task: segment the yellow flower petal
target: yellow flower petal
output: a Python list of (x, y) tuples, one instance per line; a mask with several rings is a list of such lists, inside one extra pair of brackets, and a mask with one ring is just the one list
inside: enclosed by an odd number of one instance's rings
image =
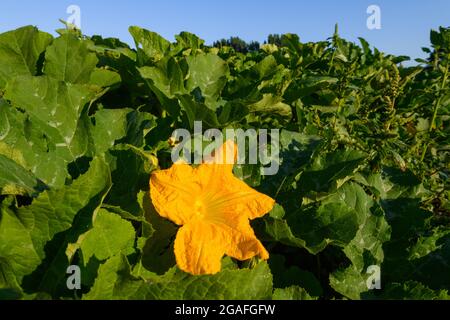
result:
[(268, 259), (269, 255), (267, 251), (256, 237), (253, 230), (250, 225), (248, 219), (241, 215), (242, 216), (235, 215), (230, 215), (230, 219), (225, 223), (218, 225), (219, 227), (223, 229), (227, 239), (226, 244), (225, 254), (239, 260), (246, 260), (259, 255), (263, 259)]
[(221, 260), (225, 252), (225, 245), (221, 230), (214, 225), (200, 220), (182, 226), (179, 230), (176, 237), (174, 247), (176, 261), (179, 268), (184, 271), (195, 275), (206, 274), (213, 274), (219, 272), (221, 268)]
[(219, 208), (231, 212), (237, 212), (248, 217), (250, 219), (254, 219), (262, 216), (274, 208), (275, 200), (264, 194), (253, 189), (237, 178), (231, 172), (226, 169), (226, 165), (202, 164), (197, 169), (197, 174), (206, 193), (205, 197), (208, 201), (210, 210), (216, 210)]
[(208, 164), (213, 164), (231, 165), (232, 170), (232, 165), (236, 162), (238, 153), (237, 144), (231, 140), (227, 140), (223, 145), (213, 152), (213, 154), (204, 158), (203, 163)]
[(199, 191), (198, 186), (195, 182), (195, 176), (194, 169), (190, 166), (186, 164), (175, 164), (170, 169), (154, 171), (151, 176), (150, 183), (150, 193), (153, 205), (160, 215), (171, 220), (178, 225), (182, 225), (189, 221), (193, 213), (192, 198)]
[(174, 164), (170, 169), (158, 171), (152, 174), (150, 184), (152, 201), (159, 214), (182, 226), (179, 230), (175, 242), (175, 253), (177, 264), (179, 268), (192, 274), (212, 274), (220, 271), (222, 256), (226, 254), (240, 260), (245, 260), (258, 255), (263, 259), (268, 259), (269, 255), (267, 251), (256, 237), (248, 220), (263, 216), (272, 209), (275, 201), (271, 198), (251, 188), (232, 174), (232, 164), (223, 162), (231, 155), (235, 161), (238, 147), (232, 142), (228, 141), (208, 161), (194, 168), (184, 164)]

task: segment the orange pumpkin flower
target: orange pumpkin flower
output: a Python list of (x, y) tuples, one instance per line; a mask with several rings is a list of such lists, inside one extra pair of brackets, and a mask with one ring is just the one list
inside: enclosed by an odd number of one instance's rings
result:
[(246, 260), (258, 255), (263, 259), (268, 259), (269, 255), (267, 251), (256, 237), (250, 225), (249, 220), (261, 217), (272, 209), (275, 201), (271, 198), (251, 188), (233, 175), (232, 170), (237, 153), (237, 147), (232, 141), (227, 141), (214, 155), (195, 168), (187, 164), (177, 163), (167, 170), (159, 170), (152, 173), (150, 181), (150, 193), (153, 204), (160, 216), (169, 219), (181, 227), (177, 233), (174, 246), (176, 261), (179, 268), (184, 271), (196, 275), (218, 273), (221, 268), (221, 260), (224, 254), (240, 260)]

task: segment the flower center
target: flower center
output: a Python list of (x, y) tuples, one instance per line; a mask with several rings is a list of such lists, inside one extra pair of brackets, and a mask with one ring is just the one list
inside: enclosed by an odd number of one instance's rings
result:
[(203, 218), (205, 215), (205, 210), (206, 208), (202, 200), (196, 200), (194, 204), (194, 212), (197, 217)]

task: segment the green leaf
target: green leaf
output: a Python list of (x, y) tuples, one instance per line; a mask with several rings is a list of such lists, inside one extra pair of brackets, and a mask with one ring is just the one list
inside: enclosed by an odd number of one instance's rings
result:
[(175, 260), (173, 244), (178, 229), (177, 226), (170, 221), (160, 216), (152, 204), (149, 192), (140, 192), (138, 195), (138, 201), (140, 206), (144, 213), (145, 220), (149, 222), (154, 230), (154, 232), (146, 239), (142, 239), (143, 242), (141, 251), (142, 251), (141, 263), (143, 267), (152, 272), (158, 274), (163, 274), (175, 265)]
[(413, 281), (408, 281), (404, 283), (392, 283), (384, 290), (383, 294), (376, 297), (379, 299), (412, 300), (450, 300), (450, 296), (447, 290), (433, 290), (419, 282)]
[(133, 294), (144, 284), (141, 280), (135, 278), (130, 275), (130, 266), (125, 256), (119, 254), (109, 259), (98, 268), (98, 275), (93, 286), (89, 292), (83, 295), (83, 300), (93, 300), (130, 299)]
[[(375, 203), (371, 197), (367, 195), (362, 187), (357, 184), (352, 182), (348, 182), (329, 198), (323, 202), (327, 203), (341, 200), (349, 207), (356, 211), (359, 227), (356, 235), (348, 245), (344, 248), (344, 252), (358, 270), (365, 272), (365, 268), (373, 264), (380, 264), (384, 259), (383, 244), (390, 239), (391, 229), (384, 216), (384, 213), (378, 204)], [(370, 254), (370, 258), (366, 255)]]
[(132, 145), (136, 147), (144, 147), (145, 142), (144, 139), (148, 132), (156, 127), (156, 117), (151, 114), (147, 112), (138, 111), (134, 111), (127, 114), (127, 121), (126, 136), (116, 142), (121, 143)]
[(181, 48), (188, 49), (196, 50), (201, 48), (203, 46), (204, 42), (204, 41), (194, 34), (187, 32), (184, 31), (180, 33), (181, 34), (175, 36), (177, 43)]
[(277, 114), (284, 117), (290, 118), (292, 115), (291, 107), (288, 105), (282, 102), (283, 100), (281, 97), (275, 96), (272, 94), (264, 94), (262, 99), (255, 103), (248, 106), (250, 112), (262, 113), (271, 114)]
[(131, 276), (129, 263), (124, 256), (114, 256), (99, 268), (98, 277), (91, 291), (82, 297), (85, 299), (155, 299), (162, 300), (166, 299), (185, 300), (220, 299), (270, 299), (272, 295), (272, 278), (267, 263), (261, 262), (251, 269), (244, 269), (224, 270), (214, 275), (192, 276), (173, 268), (163, 276), (148, 282)]
[(46, 124), (42, 124), (38, 121), (31, 121), (29, 116), (17, 110), (0, 100), (0, 105), (1, 109), (0, 116), (0, 131), (2, 134), (0, 137), (0, 153), (14, 161), (32, 173), (46, 184), (53, 186), (63, 186), (67, 173), (67, 163), (72, 159), (65, 148), (58, 148), (44, 132), (49, 129)]
[(426, 256), (431, 253), (436, 251), (442, 249), (443, 243), (444, 238), (450, 234), (450, 230), (441, 228), (435, 228), (430, 236), (421, 236), (413, 246), (408, 249), (409, 256), (408, 259), (411, 260), (419, 259)]
[(127, 122), (128, 115), (134, 110), (125, 108), (123, 109), (103, 109), (96, 112), (92, 119), (95, 120), (95, 125), (92, 130), (92, 135), (94, 142), (95, 149), (97, 154), (102, 154), (114, 145), (115, 141), (124, 137), (127, 132), (128, 120)]
[(150, 176), (150, 172), (155, 169), (149, 154), (145, 151), (130, 145), (118, 145), (110, 150), (107, 155), (107, 160), (111, 169), (111, 173), (113, 185), (105, 202), (111, 205), (117, 206), (126, 211), (136, 216), (140, 216), (142, 212), (138, 202), (138, 194), (140, 190), (148, 190)]
[(300, 98), (310, 95), (317, 91), (321, 90), (323, 88), (328, 87), (336, 83), (338, 80), (337, 78), (326, 76), (315, 76), (313, 75), (292, 83), (291, 87), (287, 90), (287, 94), (289, 98), (289, 100), (293, 101)]
[(347, 246), (357, 234), (359, 227), (356, 210), (341, 201), (324, 203), (317, 208), (311, 207), (299, 210), (293, 213), (286, 214), (285, 220), (281, 219), (265, 218), (265, 232), (272, 238), (285, 244), (307, 249), (311, 254), (316, 254), (324, 249), (327, 245), (331, 244), (342, 247)]
[(18, 194), (26, 195), (24, 194), (32, 195), (37, 193), (41, 190), (43, 186), (38, 187), (40, 186), (35, 176), (12, 160), (0, 154), (0, 194)]
[(194, 121), (203, 121), (207, 125), (213, 128), (216, 128), (220, 126), (218, 122), (217, 116), (215, 112), (209, 108), (204, 104), (196, 101), (189, 95), (183, 95), (178, 97), (182, 110), (185, 112), (190, 128), (193, 129), (194, 127)]
[(259, 185), (261, 180), (261, 169), (260, 165), (256, 164), (244, 164), (240, 165), (236, 164), (235, 166), (234, 164), (233, 172), (235, 176), (243, 181), (248, 185), (252, 187), (255, 187)]
[(140, 65), (142, 66), (148, 62), (155, 62), (160, 60), (169, 52), (171, 43), (156, 33), (135, 26), (131, 26), (129, 29), (130, 34), (131, 34), (135, 42), (138, 49), (138, 57), (140, 57)]
[[(279, 194), (279, 198), (283, 199), (287, 198), (292, 200), (292, 194), (290, 193), (284, 194), (284, 191), (289, 188), (295, 175), (299, 172), (300, 168), (304, 167), (309, 163), (314, 150), (316, 150), (320, 144), (321, 138), (318, 136), (307, 135), (297, 132), (286, 130), (281, 130), (279, 139), (280, 149), (278, 155), (280, 159), (276, 159), (277, 154), (275, 153), (269, 157), (270, 161), (278, 162), (279, 166), (278, 174), (267, 179), (262, 182), (263, 189), (266, 193)], [(293, 209), (297, 208), (297, 203), (292, 204)]]
[(6, 89), (5, 98), (10, 100), (13, 105), (26, 111), (32, 117), (31, 121), (35, 120), (47, 125), (46, 132), (55, 144), (64, 144), (65, 148), (69, 146), (74, 138), (80, 116), (84, 106), (88, 102), (91, 97), (91, 92), (83, 86), (68, 84), (46, 77), (32, 77), (27, 76), (20, 77), (9, 83)]
[(47, 48), (45, 56), (46, 60), (44, 71), (47, 76), (63, 81), (73, 83), (88, 83), (92, 73), (98, 61), (95, 53), (90, 52), (88, 48), (93, 44), (89, 41), (80, 39), (74, 35), (69, 33), (67, 33), (54, 40), (53, 44)]
[[(450, 237), (448, 233), (445, 235), (441, 235), (441, 239), (422, 242), (420, 237), (418, 242), (412, 246), (412, 250), (408, 249), (407, 261), (403, 260), (403, 256), (399, 256), (395, 261), (391, 255), (392, 263), (386, 267), (392, 268), (392, 264), (397, 265), (402, 264), (401, 268), (393, 269), (401, 274), (397, 275), (394, 271), (389, 275), (393, 281), (396, 281), (394, 277), (397, 277), (398, 281), (405, 278), (418, 281), (431, 288), (436, 290), (441, 289), (446, 289), (450, 287), (450, 277), (438, 277), (435, 275), (450, 274)], [(411, 252), (414, 252), (422, 254), (429, 253), (426, 255), (419, 258), (416, 256), (411, 257)], [(424, 246), (428, 248), (423, 251), (414, 251)], [(434, 241), (436, 241), (434, 245), (430, 247), (429, 244)], [(402, 274), (401, 271), (407, 271)], [(389, 252), (387, 253), (391, 254), (394, 252)], [(432, 251), (428, 252), (431, 248)]]
[(184, 82), (184, 78), (183, 73), (177, 61), (174, 58), (170, 57), (169, 58), (163, 59), (157, 62), (154, 67), (145, 66), (139, 69), (141, 76), (151, 82), (150, 85), (155, 87), (166, 96), (169, 98), (174, 98), (176, 94), (181, 94), (185, 93)]
[(273, 276), (274, 287), (281, 288), (285, 288), (294, 285), (298, 286), (305, 290), (313, 296), (323, 296), (323, 290), (319, 281), (314, 275), (313, 273), (301, 269), (295, 265), (287, 267), (285, 266), (286, 262), (285, 256), (277, 254), (271, 254), (268, 262)]
[(354, 238), (358, 229), (358, 223), (355, 210), (349, 207), (345, 204), (341, 202), (334, 202), (330, 203), (323, 203), (317, 210), (309, 209), (298, 213), (294, 216), (288, 217), (288, 223), (298, 234), (301, 238), (305, 240), (308, 248), (313, 252), (318, 252), (324, 249), (327, 245), (332, 243), (339, 246), (345, 246)]
[(270, 299), (272, 291), (272, 277), (268, 266), (266, 262), (261, 262), (251, 269), (224, 270), (219, 273), (214, 275), (196, 276), (191, 276), (183, 272), (176, 270), (165, 275), (163, 281), (152, 284), (149, 286), (146, 298), (153, 299), (180, 299), (184, 300), (219, 299), (243, 299), (247, 300), (258, 299)]
[(337, 151), (326, 154), (327, 155), (317, 157), (312, 165), (309, 169), (302, 173), (298, 183), (303, 192), (308, 192), (312, 191), (321, 192), (331, 191), (344, 183), (356, 170), (364, 161), (366, 156), (364, 153), (354, 150), (347, 150), (343, 151)]
[(34, 246), (32, 240), (29, 229), (22, 222), (19, 216), (7, 208), (1, 207), (0, 228), (0, 259), (4, 269), (4, 264), (14, 274), (17, 282), (20, 283), (23, 275), (30, 273), (40, 262), (42, 258)]
[(47, 33), (39, 31), (36, 27), (31, 26), (27, 26), (15, 30), (0, 34), (0, 89), (3, 89), (10, 80), (17, 76), (26, 75), (35, 75), (38, 71), (38, 61), (40, 56), (52, 41), (53, 37)]
[(0, 300), (8, 300), (19, 299), (22, 295), (22, 289), (17, 281), (15, 276), (14, 271), (8, 263), (6, 259), (2, 258), (0, 261)]
[(274, 56), (273, 55), (269, 55), (255, 65), (252, 69), (256, 71), (258, 75), (259, 78), (262, 79), (272, 76), (276, 70), (279, 65), (278, 64)]
[(365, 184), (373, 188), (376, 193), (383, 199), (388, 200), (386, 199), (408, 198), (406, 197), (415, 198), (420, 198), (426, 195), (427, 193), (419, 179), (410, 171), (406, 171), (404, 172), (399, 169), (390, 167), (383, 167), (381, 173), (373, 174), (367, 177), (367, 180)]
[(282, 219), (264, 218), (265, 227), (265, 231), (269, 237), (283, 244), (296, 247), (304, 248), (308, 249), (304, 240), (295, 235), (288, 224), (286, 220)]
[(283, 288), (276, 288), (274, 291), (272, 299), (275, 300), (317, 300), (317, 298), (313, 297), (310, 296), (306, 290), (298, 286), (289, 286), (291, 287)]
[(281, 219), (284, 217), (285, 213), (283, 207), (276, 203), (275, 204), (273, 208), (269, 213), (269, 216), (275, 219)]
[(201, 91), (202, 95), (205, 99), (205, 104), (212, 109), (216, 109), (216, 103), (220, 95), (220, 94), (226, 83), (229, 70), (226, 62), (216, 55), (211, 53), (201, 54), (193, 56), (188, 56), (186, 59), (189, 69), (189, 74), (186, 83), (186, 89), (190, 92), (198, 87)]
[(134, 229), (131, 223), (123, 219), (119, 216), (104, 209), (100, 209), (94, 218), (93, 224), (93, 228), (81, 236), (83, 239), (80, 246), (83, 256), (83, 262), (88, 263), (90, 258), (94, 256), (99, 260), (105, 260), (121, 252), (125, 254), (129, 254), (133, 252), (135, 233)]
[(91, 72), (89, 83), (100, 87), (109, 87), (116, 86), (120, 84), (121, 80), (120, 74), (114, 71), (109, 70), (105, 69), (100, 69), (96, 68)]
[(12, 267), (19, 282), (25, 274), (26, 275), (32, 272), (39, 264), (45, 255), (44, 246), (54, 235), (70, 228), (77, 213), (87, 205), (91, 199), (109, 187), (109, 167), (99, 158), (95, 158), (91, 163), (89, 170), (70, 185), (54, 190), (49, 190), (42, 193), (28, 206), (19, 208), (14, 215), (9, 209), (2, 208), (2, 218), (0, 222), (0, 236), (1, 240), (0, 249), (0, 258), (4, 258)]
[[(3, 139), (7, 145), (14, 147), (20, 157), (24, 160), (21, 164), (49, 186), (62, 186), (66, 176), (66, 168), (68, 163), (85, 154), (88, 150), (88, 133), (81, 115), (85, 105), (91, 98), (91, 92), (85, 86), (68, 84), (46, 77), (36, 77), (25, 76), (16, 78), (7, 85), (5, 98), (10, 100), (13, 106), (26, 111), (26, 115), (11, 109), (1, 110), (6, 113), (6, 117), (2, 119), (4, 123), (0, 125), (4, 127), (6, 132)], [(11, 126), (15, 122), (17, 127)], [(34, 151), (30, 153), (30, 147)]]
[(338, 292), (351, 299), (357, 300), (362, 298), (362, 294), (368, 291), (367, 280), (370, 275), (362, 273), (358, 270), (350, 266), (349, 268), (343, 269), (338, 270), (330, 274), (329, 278), (331, 287)]

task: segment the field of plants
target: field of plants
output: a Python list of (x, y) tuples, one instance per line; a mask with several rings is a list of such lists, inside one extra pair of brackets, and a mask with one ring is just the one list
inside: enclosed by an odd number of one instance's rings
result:
[[(0, 34), (0, 299), (450, 299), (450, 134), (450, 28), (431, 31), (428, 59), (405, 64), (409, 57), (389, 55), (371, 47), (363, 38), (357, 44), (342, 39), (337, 32), (325, 41), (303, 44), (296, 34), (284, 34), (278, 41), (242, 53), (227, 45), (208, 46), (194, 34), (181, 32), (172, 43), (153, 32), (135, 26), (128, 28), (136, 44), (133, 48), (118, 39), (83, 36), (77, 29), (58, 29), (58, 38), (30, 26)], [(279, 172), (274, 175), (260, 175), (261, 164), (236, 164), (227, 176), (231, 185), (275, 199), (267, 212), (245, 213), (246, 202), (235, 200), (243, 215), (237, 217), (259, 247), (260, 257), (243, 253), (228, 242), (206, 252), (221, 259), (218, 266), (201, 265), (182, 267), (173, 247), (181, 228), (161, 212), (175, 215), (178, 205), (159, 202), (150, 187), (151, 175), (172, 167), (171, 150), (178, 143), (170, 138), (175, 128), (193, 130), (195, 120), (202, 121), (203, 129), (280, 129)], [(184, 243), (186, 256), (194, 245), (207, 246), (206, 233), (214, 242), (219, 235), (199, 224)], [(70, 286), (72, 274), (70, 266), (79, 266), (81, 280), (79, 289)], [(219, 188), (221, 176), (210, 172), (207, 178)], [(164, 182), (176, 189), (180, 182), (175, 174)]]

